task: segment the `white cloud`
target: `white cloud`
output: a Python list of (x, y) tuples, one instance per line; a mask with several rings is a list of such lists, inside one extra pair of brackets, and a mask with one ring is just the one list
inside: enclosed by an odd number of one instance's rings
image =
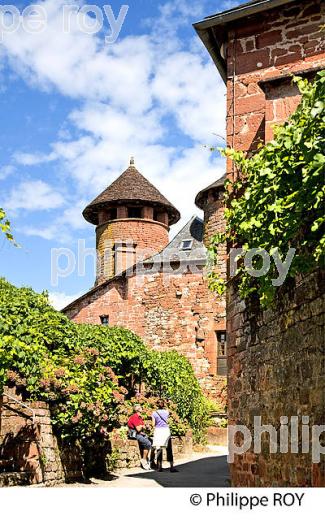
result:
[(82, 293), (81, 292), (76, 294), (70, 295), (68, 295), (62, 292), (50, 292), (49, 295), (49, 301), (50, 303), (55, 309), (60, 311), (70, 303), (82, 295)]
[(133, 105), (133, 110), (138, 112), (148, 108), (151, 103), (150, 91), (148, 87), (153, 55), (153, 48), (148, 35), (120, 39), (112, 45), (104, 45), (102, 40), (96, 35), (88, 35), (80, 31), (76, 23), (72, 23), (69, 32), (64, 32), (63, 13), (64, 0), (48, 0), (42, 3), (47, 13), (47, 23), (44, 32), (30, 34), (21, 29), (9, 34), (4, 34), (3, 42), (12, 66), (29, 82), (46, 90), (55, 87), (63, 94), (75, 98), (99, 100), (109, 100), (118, 106), (130, 108), (130, 99), (137, 100)]
[(9, 164), (10, 165), (5, 165), (1, 167), (0, 168), (0, 180), (3, 180), (14, 173), (15, 171), (15, 170), (14, 166)]
[[(113, 140), (121, 139), (124, 141), (132, 140), (151, 143), (160, 139), (163, 134), (163, 129), (160, 123), (159, 116), (159, 111), (152, 111), (144, 112), (141, 116), (115, 108), (105, 103), (86, 104), (81, 110), (76, 110), (70, 114), (70, 120), (75, 124), (78, 129), (89, 132), (98, 137)], [(142, 116), (145, 116), (145, 128), (141, 122)]]
[[(223, 163), (214, 159), (202, 145), (216, 142), (214, 133), (223, 135), (225, 124), (225, 88), (218, 76), (213, 64), (195, 36), (184, 45), (178, 34), (178, 30), (204, 14), (202, 4), (190, 5), (184, 0), (164, 3), (160, 9), (161, 16), (147, 24), (146, 35), (122, 37), (114, 44), (105, 46), (99, 36), (82, 34), (74, 25), (69, 34), (62, 33), (62, 0), (46, 0), (42, 5), (47, 9), (48, 19), (46, 32), (31, 35), (20, 31), (5, 35), (3, 45), (12, 67), (30, 83), (42, 89), (55, 89), (62, 94), (78, 101), (78, 105), (69, 115), (67, 125), (77, 131), (78, 138), (72, 139), (67, 127), (60, 131), (48, 154), (38, 152), (14, 154), (18, 163), (29, 166), (58, 160), (60, 175), (64, 174), (73, 184), (66, 198), (88, 202), (119, 175), (127, 167), (129, 155), (134, 155), (140, 171), (146, 176), (177, 206), (185, 217), (193, 214), (195, 194), (223, 173)], [(68, 229), (82, 229), (81, 204), (70, 207), (52, 223), (44, 228), (26, 227), (26, 233), (33, 233), (48, 239), (56, 238), (59, 229), (61, 237), (69, 237)], [(61, 195), (53, 191), (47, 194), (54, 207), (62, 206)], [(17, 206), (16, 191), (8, 202), (14, 207), (36, 206), (21, 199)], [(183, 147), (179, 145), (179, 137), (187, 139)], [(44, 202), (38, 209), (48, 209)]]
[(62, 225), (67, 224), (73, 229), (77, 230), (84, 229), (89, 227), (89, 225), (82, 216), (82, 212), (85, 208), (89, 201), (83, 200), (78, 200), (78, 202), (71, 205), (63, 212), (62, 216), (58, 218), (58, 223)]
[(70, 242), (74, 239), (73, 235), (74, 231), (78, 231), (82, 230), (91, 229), (91, 225), (83, 219), (82, 212), (88, 203), (84, 200), (78, 200), (77, 204), (70, 202), (71, 205), (68, 206), (59, 217), (53, 219), (50, 224), (43, 226), (23, 226), (18, 230), (28, 236), (36, 236), (50, 241), (54, 240), (60, 243), (65, 243)]
[(224, 165), (223, 160), (213, 157), (209, 151), (201, 145), (197, 145), (196, 147), (185, 150), (181, 156), (172, 163), (167, 177), (162, 181), (161, 187), (166, 195), (181, 211), (183, 220), (171, 229), (172, 237), (183, 226), (185, 221), (191, 218), (192, 214), (197, 214), (201, 215), (201, 211), (196, 207), (194, 202), (197, 193), (224, 174)]
[(216, 12), (218, 12), (234, 8), (234, 7), (238, 6), (239, 2), (239, 0), (223, 0), (222, 9), (220, 9)]
[(159, 62), (153, 84), (153, 92), (164, 110), (173, 114), (181, 131), (195, 140), (207, 143), (211, 141), (212, 132), (224, 134), (225, 130), (225, 99), (223, 95), (217, 95), (217, 88), (224, 94), (224, 87), (221, 80), (217, 80), (215, 72), (210, 65), (203, 62), (201, 56), (192, 54), (188, 52), (177, 52)]
[(59, 230), (56, 224), (52, 224), (44, 227), (36, 226), (23, 226), (19, 228), (20, 232), (27, 236), (34, 236), (42, 238), (46, 240), (50, 240), (59, 239), (64, 241), (68, 239), (70, 235), (63, 235), (63, 236), (59, 234)]
[(31, 211), (48, 210), (60, 207), (64, 202), (62, 195), (51, 186), (41, 180), (34, 181), (25, 181), (13, 188), (10, 194), (4, 203), (4, 206), (7, 210), (14, 211), (21, 209)]
[(204, 1), (194, 3), (190, 3), (186, 0), (174, 0), (159, 5), (159, 16), (157, 17), (146, 20), (144, 24), (151, 32), (152, 37), (157, 44), (161, 46), (162, 50), (169, 53), (180, 48), (181, 46), (181, 40), (178, 35), (178, 30), (185, 26), (189, 27), (195, 18), (197, 19), (204, 15)]
[(19, 164), (26, 166), (31, 166), (40, 164), (53, 161), (53, 160), (57, 159), (57, 155), (53, 152), (49, 154), (33, 153), (16, 152), (13, 157), (15, 161)]

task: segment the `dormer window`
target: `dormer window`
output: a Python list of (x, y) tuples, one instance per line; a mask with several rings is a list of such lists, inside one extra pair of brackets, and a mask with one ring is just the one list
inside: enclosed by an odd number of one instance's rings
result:
[(183, 240), (181, 243), (180, 250), (185, 251), (192, 250), (193, 240)]

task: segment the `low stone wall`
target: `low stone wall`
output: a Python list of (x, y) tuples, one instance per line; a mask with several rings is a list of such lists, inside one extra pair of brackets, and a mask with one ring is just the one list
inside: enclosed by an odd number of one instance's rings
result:
[[(100, 448), (85, 454), (76, 444), (59, 442), (53, 432), (51, 423), (50, 410), (46, 403), (25, 401), (20, 393), (14, 388), (5, 388), (5, 393), (20, 402), (17, 402), (4, 394), (0, 399), (0, 459), (13, 460), (12, 474), (2, 474), (3, 485), (17, 485), (17, 481), (26, 484), (44, 484), (48, 486), (54, 486), (67, 482), (83, 480), (84, 476), (84, 466), (88, 466), (85, 470), (87, 476), (103, 476), (108, 472), (118, 471), (127, 468), (140, 467), (140, 453), (137, 441), (121, 438), (118, 431), (112, 432), (110, 446)], [(185, 437), (173, 437), (173, 451), (175, 460), (191, 455), (193, 447), (192, 436), (189, 432)], [(23, 404), (27, 404), (29, 408), (24, 407)], [(32, 409), (34, 413), (34, 423), (33, 416)]]
[[(3, 395), (0, 399), (0, 455), (2, 459), (13, 461), (13, 469), (18, 472), (25, 473), (30, 484), (38, 484), (42, 483), (48, 486), (52, 486), (73, 480), (77, 480), (83, 478), (82, 467), (82, 458), (77, 446), (69, 444), (59, 445), (52, 428), (49, 406), (43, 402), (25, 402), (22, 396), (15, 387), (10, 388), (6, 387)], [(22, 405), (26, 404), (29, 408)]]
[[(111, 471), (120, 471), (127, 468), (131, 468), (140, 467), (140, 453), (137, 441), (121, 438), (118, 434), (113, 432), (111, 439), (111, 455), (108, 457), (111, 462)], [(172, 442), (174, 458), (175, 460), (183, 458), (192, 454), (193, 446), (192, 436), (189, 432), (185, 437), (173, 437)]]
[(215, 426), (211, 426), (208, 428), (207, 435), (207, 444), (217, 446), (227, 446), (228, 444), (228, 435), (227, 437), (228, 432), (227, 428), (219, 427)]
[[(3, 485), (13, 485), (18, 482), (29, 484), (44, 484), (51, 487), (65, 482), (78, 481), (84, 478), (84, 465), (88, 466), (86, 473), (93, 477), (97, 470), (98, 476), (103, 476), (107, 471), (111, 472), (140, 466), (140, 454), (137, 441), (121, 438), (118, 431), (112, 433), (111, 438), (110, 455), (107, 454), (107, 448), (101, 448), (94, 453), (90, 451), (84, 460), (85, 455), (76, 444), (58, 441), (52, 429), (49, 407), (45, 402), (26, 402), (15, 387), (11, 388), (5, 387), (5, 393), (20, 402), (17, 402), (4, 394), (0, 399), (0, 458), (13, 461), (12, 476), (2, 474)], [(189, 432), (185, 437), (173, 437), (173, 452), (176, 460), (192, 453), (192, 437)], [(89, 456), (94, 464), (90, 464)], [(28, 410), (23, 404), (28, 405)], [(33, 418), (32, 409), (34, 413), (34, 423)]]
[[(52, 430), (50, 415), (50, 411), (47, 404), (43, 402), (26, 403), (34, 412), (34, 424), (32, 411), (23, 406), (23, 398), (15, 388), (5, 388), (5, 394), (0, 399), (0, 452), (3, 459), (13, 459), (16, 471), (28, 473), (30, 484), (44, 483), (49, 486), (64, 482), (64, 473), (61, 461), (57, 442)], [(8, 395), (19, 401), (18, 403), (6, 395)]]

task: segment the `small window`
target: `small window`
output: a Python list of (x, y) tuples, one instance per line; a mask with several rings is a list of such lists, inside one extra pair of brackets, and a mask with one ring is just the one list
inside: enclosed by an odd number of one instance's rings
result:
[(192, 248), (193, 240), (183, 240), (181, 244), (181, 245), (180, 249), (183, 250), (191, 250)]
[(108, 326), (109, 324), (109, 316), (107, 315), (101, 315), (100, 318), (101, 324), (105, 326)]
[(142, 218), (142, 208), (132, 207), (130, 208), (128, 208), (128, 218)]
[(216, 332), (217, 340), (217, 374), (222, 376), (226, 376), (227, 374), (227, 348), (226, 331), (218, 331)]
[(117, 209), (115, 208), (111, 208), (107, 213), (107, 219), (109, 220), (113, 220), (117, 219)]

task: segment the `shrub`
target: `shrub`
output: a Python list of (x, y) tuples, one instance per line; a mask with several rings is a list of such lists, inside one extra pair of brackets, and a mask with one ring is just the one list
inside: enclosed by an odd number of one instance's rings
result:
[[(186, 359), (175, 352), (159, 353), (147, 348), (139, 337), (124, 328), (76, 324), (49, 306), (47, 293), (39, 294), (28, 288), (19, 289), (0, 278), (0, 389), (8, 382), (23, 387), (31, 399), (41, 399), (51, 404), (53, 422), (62, 437), (76, 437), (81, 440), (100, 434), (103, 428), (107, 430), (127, 422), (126, 410), (131, 411), (136, 384), (143, 382), (146, 386), (147, 395), (168, 397), (172, 411), (172, 429), (174, 433), (183, 434), (190, 424), (197, 438), (201, 435), (207, 423), (208, 408), (191, 366)], [(126, 404), (126, 398), (131, 399), (130, 404)]]
[(200, 386), (194, 374), (193, 368), (187, 359), (175, 351), (167, 352), (152, 352), (152, 358), (147, 363), (146, 377), (152, 389), (162, 396), (172, 400), (176, 403), (178, 413), (181, 419), (187, 420), (193, 430), (194, 438), (199, 441), (203, 432), (209, 424), (209, 408), (207, 399), (203, 395)]

